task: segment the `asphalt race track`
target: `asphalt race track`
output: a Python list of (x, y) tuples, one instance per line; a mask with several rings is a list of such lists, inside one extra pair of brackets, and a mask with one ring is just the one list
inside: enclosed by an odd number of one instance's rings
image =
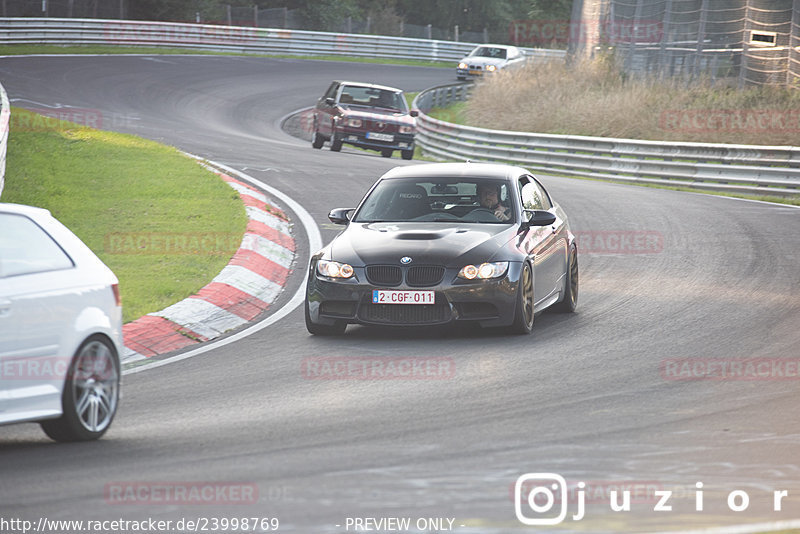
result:
[[(302, 308), (249, 337), (190, 359), (125, 377), (121, 409), (109, 434), (97, 443), (57, 445), (32, 424), (0, 427), (0, 518), (93, 520), (118, 519), (279, 518), (279, 532), (317, 533), (354, 531), (355, 518), (449, 518), (454, 532), (517, 532), (525, 529), (514, 515), (514, 483), (523, 473), (554, 473), (599, 489), (587, 497), (585, 519), (574, 521), (578, 503), (568, 500), (569, 517), (557, 531), (652, 531), (800, 519), (800, 417), (797, 411), (800, 322), (800, 209), (710, 196), (545, 176), (542, 181), (570, 215), (573, 229), (582, 234), (580, 307), (576, 315), (541, 314), (529, 338), (488, 331), (440, 329), (413, 331), (351, 327), (342, 339), (312, 337), (305, 331)], [(347, 148), (340, 153), (316, 149), (280, 130), (281, 117), (314, 103), (333, 78), (372, 81), (415, 91), (455, 79), (450, 69), (279, 59), (223, 57), (2, 57), (0, 77), (14, 105), (37, 109), (68, 106), (101, 113), (104, 127), (151, 138), (241, 170), (289, 195), (312, 214), (326, 242), (336, 234), (325, 216), (332, 207), (353, 207), (376, 177), (394, 165), (416, 164)], [(372, 358), (428, 358), (448, 364), (450, 371), (433, 380), (319, 380), (306, 373), (308, 359), (323, 356)], [(171, 502), (150, 491), (147, 498), (115, 500), (112, 488), (188, 484), (255, 487), (257, 497), (243, 503), (223, 494), (201, 503)], [(669, 365), (679, 360), (733, 362), (747, 358), (770, 358), (767, 375), (748, 380), (677, 380)], [(283, 302), (302, 284), (309, 251), (302, 228), (295, 228), (299, 256)], [(629, 512), (610, 512), (607, 489), (616, 485), (638, 488)], [(734, 489), (748, 493), (749, 506), (742, 512), (731, 512), (727, 498)], [(671, 511), (657, 511), (653, 490), (672, 491)], [(781, 511), (773, 511), (773, 490), (788, 490)], [(696, 482), (703, 482), (704, 509), (695, 510)], [(643, 236), (654, 241), (651, 247), (634, 246)], [(610, 253), (620, 238), (627, 244), (622, 252)]]

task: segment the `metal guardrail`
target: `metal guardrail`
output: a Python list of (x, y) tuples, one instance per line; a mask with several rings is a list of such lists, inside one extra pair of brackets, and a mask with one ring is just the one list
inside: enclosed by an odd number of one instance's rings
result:
[(529, 133), (485, 129), (454, 124), (435, 119), (425, 114), (435, 107), (443, 107), (453, 102), (468, 99), (471, 84), (446, 84), (420, 92), (412, 106), (420, 110), (416, 142), (423, 152), (443, 159), (503, 162), (521, 165), (531, 170), (549, 174), (569, 175), (612, 180), (689, 187), (711, 190), (774, 195), (800, 195), (800, 147), (744, 145), (637, 140), (597, 137)]
[(0, 83), (0, 197), (4, 187), (4, 180), (6, 164), (7, 145), (10, 127), (10, 104), (4, 87)]
[[(180, 23), (84, 19), (33, 18), (0, 18), (0, 44), (110, 45), (129, 46), (174, 47), (203, 50), (273, 54), (349, 56), (379, 58), (410, 59), (430, 61), (457, 61), (478, 44), (470, 43), (357, 34), (350, 34)], [(526, 54), (536, 57), (564, 57), (565, 51), (527, 48)]]

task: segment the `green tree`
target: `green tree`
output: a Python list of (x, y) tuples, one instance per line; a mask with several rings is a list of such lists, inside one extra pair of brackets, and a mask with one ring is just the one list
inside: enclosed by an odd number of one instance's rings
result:
[(316, 0), (305, 2), (304, 6), (299, 7), (300, 13), (302, 17), (308, 25), (308, 30), (329, 31), (341, 31), (343, 25), (348, 17), (356, 19), (362, 19), (364, 14), (356, 0)]
[(492, 40), (504, 42), (508, 41), (509, 28), (513, 20), (528, 18), (529, 0), (398, 0), (398, 11), (408, 23), (422, 25), (430, 24), (435, 27), (451, 29), (458, 24), (460, 31), (469, 31), (480, 32), (485, 28), (489, 30)]
[(573, 0), (528, 0), (529, 5), (528, 14), (531, 19), (568, 21), (570, 19), (573, 2)]

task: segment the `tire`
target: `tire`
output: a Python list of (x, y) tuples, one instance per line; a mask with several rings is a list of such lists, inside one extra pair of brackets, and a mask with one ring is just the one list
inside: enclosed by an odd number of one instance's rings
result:
[(40, 425), (45, 433), (53, 440), (63, 442), (97, 440), (108, 430), (116, 413), (119, 399), (120, 381), (120, 365), (118, 355), (109, 341), (103, 335), (93, 335), (83, 342), (70, 363), (62, 394), (62, 416), (57, 419), (42, 421)]
[(393, 150), (389, 149), (382, 149), (381, 152), (381, 156), (385, 158), (391, 158), (393, 154)]
[(335, 130), (331, 133), (330, 144), (330, 150), (336, 152), (340, 152), (343, 144), (341, 138), (337, 136)]
[(312, 134), (312, 147), (315, 149), (321, 149), (325, 141), (325, 139), (319, 134), (315, 124), (314, 130)]
[(554, 311), (562, 313), (571, 313), (575, 311), (577, 305), (579, 286), (579, 274), (577, 248), (573, 243), (568, 258), (567, 279), (565, 285), (565, 293), (561, 301), (553, 306)]
[(310, 317), (308, 300), (306, 298), (305, 305), (305, 321), (308, 332), (313, 335), (324, 336), (338, 336), (343, 335), (346, 329), (347, 325), (346, 321), (338, 320), (332, 325), (325, 325), (314, 323), (312, 322)]
[(413, 160), (414, 151), (413, 149), (411, 150), (405, 150), (401, 151), (401, 153), (402, 159), (407, 160)]
[(517, 291), (517, 295), (514, 320), (511, 326), (511, 332), (517, 334), (525, 335), (530, 333), (533, 327), (534, 319), (534, 292), (533, 273), (530, 264), (524, 261)]

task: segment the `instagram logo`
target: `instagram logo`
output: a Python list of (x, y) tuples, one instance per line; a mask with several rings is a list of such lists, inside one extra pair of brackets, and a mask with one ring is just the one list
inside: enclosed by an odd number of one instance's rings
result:
[[(562, 476), (552, 473), (528, 473), (520, 476), (515, 483), (514, 491), (515, 511), (517, 519), (525, 525), (556, 525), (564, 521), (567, 511), (567, 482)], [(557, 515), (552, 511), (557, 500), (559, 504), (559, 509)], [(523, 512), (523, 504), (527, 504), (528, 509)]]

